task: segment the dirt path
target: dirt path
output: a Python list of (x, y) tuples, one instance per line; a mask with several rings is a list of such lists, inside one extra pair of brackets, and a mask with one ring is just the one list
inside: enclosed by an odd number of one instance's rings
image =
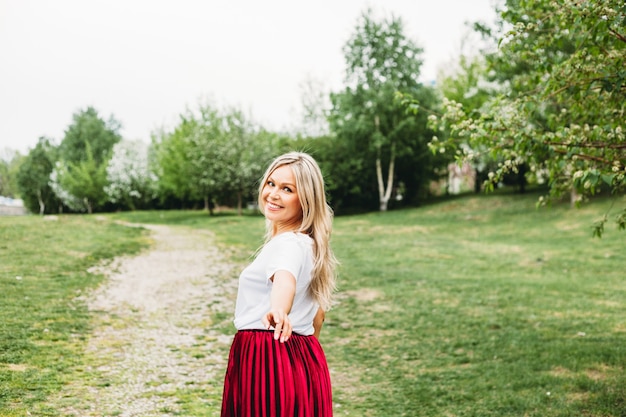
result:
[(210, 232), (176, 227), (145, 225), (152, 233), (154, 244), (150, 249), (136, 256), (116, 259), (109, 265), (94, 269), (108, 276), (106, 283), (86, 299), (90, 309), (97, 313), (93, 331), (87, 346), (87, 363), (93, 364), (85, 372), (81, 381), (73, 381), (61, 394), (56, 408), (63, 416), (101, 416), (140, 417), (185, 415), (180, 412), (180, 390), (206, 393), (207, 410), (217, 410), (227, 352), (231, 337), (216, 328), (229, 322), (234, 306), (237, 273), (215, 246)]

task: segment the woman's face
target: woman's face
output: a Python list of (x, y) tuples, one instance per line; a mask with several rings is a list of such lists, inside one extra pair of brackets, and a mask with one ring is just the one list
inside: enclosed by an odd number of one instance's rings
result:
[(292, 169), (289, 165), (282, 165), (277, 168), (271, 173), (263, 187), (261, 195), (263, 212), (266, 218), (274, 223), (277, 233), (292, 231), (299, 228), (302, 218), (302, 211), (300, 203), (294, 175)]

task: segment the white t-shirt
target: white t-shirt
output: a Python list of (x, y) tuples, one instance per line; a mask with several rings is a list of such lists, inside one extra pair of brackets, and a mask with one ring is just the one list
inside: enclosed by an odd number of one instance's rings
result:
[(273, 283), (270, 279), (277, 271), (282, 270), (290, 272), (296, 278), (296, 289), (293, 304), (289, 315), (293, 328), (293, 332), (302, 335), (310, 335), (314, 334), (313, 321), (319, 306), (310, 294), (309, 287), (312, 278), (313, 262), (313, 241), (311, 237), (301, 233), (287, 232), (276, 236), (266, 243), (252, 263), (243, 270), (239, 278), (239, 283), (234, 322), (235, 327), (239, 330), (265, 329), (260, 319), (270, 310), (270, 296)]

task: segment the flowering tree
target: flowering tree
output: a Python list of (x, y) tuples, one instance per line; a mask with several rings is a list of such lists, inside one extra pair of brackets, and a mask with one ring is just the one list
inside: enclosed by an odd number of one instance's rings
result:
[[(509, 173), (517, 171), (523, 163), (530, 168), (530, 176), (544, 176), (550, 186), (550, 195), (543, 202), (570, 192), (575, 204), (602, 190), (623, 193), (626, 183), (626, 106), (626, 6), (623, 0), (565, 0), (558, 2), (550, 0), (508, 0), (500, 15), (502, 31), (492, 33), (500, 39), (499, 50), (487, 58), (498, 79), (507, 87), (506, 92), (489, 101), (478, 114), (469, 114), (462, 104), (449, 100), (444, 103), (443, 117), (431, 116), (431, 122), (447, 139), (434, 138), (430, 147), (437, 152), (453, 149), (462, 160), (473, 160), (485, 152), (502, 161), (489, 175), (487, 186), (491, 187)], [(626, 210), (622, 210), (615, 218), (620, 229), (626, 228)], [(595, 235), (601, 236), (607, 216), (595, 226)], [(462, 142), (470, 146), (459, 147)]]
[(49, 177), (49, 185), (56, 197), (61, 201), (64, 206), (68, 207), (72, 210), (82, 212), (86, 211), (86, 206), (84, 201), (72, 194), (62, 184), (62, 178), (68, 175), (67, 168), (63, 162), (57, 161)]
[(106, 170), (108, 184), (104, 189), (109, 201), (113, 203), (120, 203), (133, 210), (141, 203), (147, 201), (153, 197), (154, 184), (156, 177), (150, 170), (148, 154), (149, 152), (149, 147), (146, 143), (139, 140), (132, 141), (128, 140), (122, 140), (113, 147), (113, 153)]

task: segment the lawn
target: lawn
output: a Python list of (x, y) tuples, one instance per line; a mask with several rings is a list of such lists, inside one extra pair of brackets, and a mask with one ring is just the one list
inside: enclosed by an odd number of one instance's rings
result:
[(47, 396), (58, 391), (73, 373), (84, 365), (81, 356), (89, 330), (90, 316), (80, 296), (101, 282), (101, 277), (87, 272), (89, 267), (120, 254), (137, 252), (140, 248), (148, 246), (149, 242), (142, 229), (125, 227), (98, 216), (69, 216), (47, 217), (28, 216), (24, 217), (0, 217), (0, 417), (34, 415), (57, 415), (56, 411), (46, 405)]
[(331, 312), (327, 328), (327, 351), (336, 375), (336, 401), (349, 416), (626, 416), (626, 318), (624, 307), (626, 292), (626, 263), (623, 234), (614, 230), (600, 240), (591, 237), (591, 224), (609, 204), (605, 203), (575, 211), (565, 207), (535, 210), (534, 199), (516, 196), (506, 197), (492, 196), (466, 198), (418, 209), (338, 219), (334, 244), (343, 263), (339, 306)]
[[(626, 416), (626, 296), (625, 234), (609, 224), (603, 239), (591, 238), (593, 222), (611, 208), (611, 201), (600, 200), (578, 210), (564, 206), (535, 209), (536, 195), (465, 196), (414, 209), (337, 217), (332, 244), (341, 263), (337, 303), (327, 318), (321, 337), (332, 373), (336, 416)], [(45, 410), (45, 397), (72, 373), (60, 375), (85, 361), (79, 356), (68, 360), (61, 350), (78, 352), (88, 331), (88, 317), (73, 293), (90, 289), (98, 282), (83, 272), (88, 265), (124, 250), (136, 251), (146, 240), (137, 230), (115, 225), (110, 219), (210, 228), (234, 261), (243, 265), (261, 242), (264, 220), (259, 216), (222, 214), (211, 218), (200, 212), (171, 211), (122, 213), (106, 216), (109, 221), (98, 221), (96, 216), (64, 216), (51, 226), (37, 218), (0, 219), (0, 237), (6, 242), (7, 230), (23, 228), (33, 235), (22, 244), (21, 259), (9, 257), (1, 263), (0, 292), (12, 308), (0, 310), (2, 354), (0, 358), (0, 411), (29, 403)], [(54, 287), (55, 295), (51, 295), (49, 280), (39, 279), (42, 258), (59, 278), (73, 283)], [(201, 393), (189, 393), (181, 404), (186, 411), (202, 408)], [(46, 238), (64, 242), (54, 253), (43, 255), (39, 249)], [(24, 306), (42, 303), (59, 314), (52, 322), (43, 319), (51, 314)], [(216, 415), (217, 410), (205, 410), (192, 415)], [(7, 345), (3, 336), (17, 333), (14, 340)], [(73, 234), (62, 222), (80, 227)], [(618, 209), (626, 205), (625, 197), (616, 202)], [(43, 374), (50, 383), (39, 388)], [(14, 230), (12, 238), (27, 239)], [(55, 359), (44, 358), (54, 348)], [(12, 245), (3, 247), (16, 255)]]

